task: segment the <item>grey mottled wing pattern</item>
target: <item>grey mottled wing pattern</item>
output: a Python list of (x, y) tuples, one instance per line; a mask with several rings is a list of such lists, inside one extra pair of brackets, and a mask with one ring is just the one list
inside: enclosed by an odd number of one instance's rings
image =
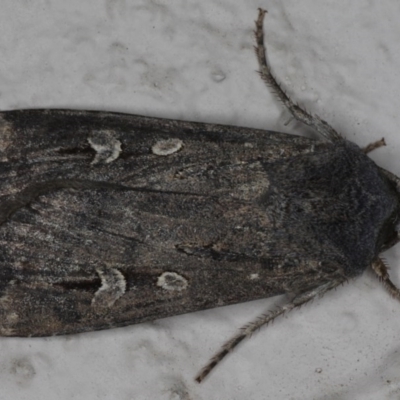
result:
[[(334, 273), (348, 262), (337, 249), (337, 244), (311, 230), (335, 217), (330, 209), (320, 217), (314, 186), (310, 186), (313, 201), (288, 202), (285, 185), (278, 183), (297, 172), (291, 190), (322, 167), (312, 165), (316, 155), (326, 154), (325, 167), (330, 169), (348, 153), (345, 148), (285, 134), (234, 127), (150, 118), (140, 116), (89, 111), (47, 110), (19, 110), (0, 113), (0, 247), (0, 333), (4, 335), (35, 336), (69, 333), (120, 326), (177, 314), (307, 289), (310, 281), (321, 284), (329, 278), (329, 262)], [(302, 171), (296, 166), (299, 160), (309, 160), (309, 167)], [(323, 198), (330, 183), (318, 187)], [(298, 216), (298, 221), (287, 222), (288, 214)], [(350, 173), (344, 166), (343, 179)], [(322, 255), (321, 248), (332, 251)]]

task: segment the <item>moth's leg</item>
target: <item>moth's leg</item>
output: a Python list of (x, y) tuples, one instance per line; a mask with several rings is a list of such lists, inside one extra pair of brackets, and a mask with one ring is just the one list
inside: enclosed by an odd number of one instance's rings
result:
[(376, 149), (386, 145), (384, 138), (381, 139), (376, 141), (369, 144), (362, 149), (365, 154), (367, 154), (371, 152)]
[(388, 267), (387, 267), (382, 259), (378, 258), (378, 259), (374, 261), (371, 265), (372, 270), (373, 270), (383, 284), (386, 289), (393, 298), (400, 300), (400, 291), (394, 284), (390, 279), (388, 271)]
[(254, 321), (242, 327), (237, 335), (236, 335), (223, 345), (220, 350), (199, 373), (195, 379), (200, 383), (220, 362), (228, 353), (232, 352), (235, 347), (246, 338), (250, 337), (252, 334), (263, 326), (273, 321), (277, 317), (302, 305), (319, 295), (322, 295), (329, 290), (334, 288), (344, 282), (344, 279), (337, 279), (313, 289), (297, 295), (294, 299), (283, 306), (274, 311), (272, 311), (259, 317)]
[(260, 8), (258, 18), (256, 22), (256, 28), (255, 32), (256, 44), (255, 49), (258, 60), (260, 70), (259, 73), (264, 82), (272, 89), (272, 91), (277, 97), (297, 120), (313, 128), (325, 138), (331, 141), (340, 140), (341, 136), (326, 122), (317, 116), (313, 116), (305, 111), (304, 109), (291, 101), (274, 77), (272, 73), (266, 57), (266, 49), (264, 45), (264, 41), (263, 22), (265, 14), (267, 11)]

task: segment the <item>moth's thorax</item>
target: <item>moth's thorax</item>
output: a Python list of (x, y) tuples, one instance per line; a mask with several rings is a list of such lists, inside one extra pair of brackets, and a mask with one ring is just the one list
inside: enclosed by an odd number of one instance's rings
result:
[(275, 222), (277, 229), (293, 232), (292, 239), (293, 247), (309, 252), (316, 252), (315, 256), (321, 258), (331, 257), (333, 262), (341, 263), (347, 276), (356, 275), (369, 266), (385, 244), (391, 240), (394, 233), (399, 206), (398, 199), (394, 186), (381, 172), (374, 162), (368, 158), (359, 147), (344, 140), (332, 143), (321, 143), (316, 145), (314, 152), (287, 160), (263, 164), (271, 181), (271, 185), (262, 199), (268, 213)]

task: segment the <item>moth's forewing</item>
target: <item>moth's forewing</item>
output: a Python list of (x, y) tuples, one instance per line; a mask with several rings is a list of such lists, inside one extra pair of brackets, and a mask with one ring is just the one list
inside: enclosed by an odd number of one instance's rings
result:
[[(324, 282), (339, 269), (347, 278), (361, 272), (375, 255), (383, 225), (396, 208), (397, 200), (376, 166), (357, 148), (344, 142), (335, 145), (286, 134), (235, 127), (177, 121), (111, 113), (59, 110), (23, 110), (0, 113), (0, 222), (1, 257), (0, 262), (0, 333), (4, 335), (35, 336), (69, 333), (108, 328), (305, 289)], [(363, 225), (353, 222), (365, 209), (358, 207), (360, 198), (368, 199), (368, 217)], [(355, 240), (361, 240), (362, 250), (356, 258), (351, 250)], [(352, 187), (361, 191), (357, 196)]]

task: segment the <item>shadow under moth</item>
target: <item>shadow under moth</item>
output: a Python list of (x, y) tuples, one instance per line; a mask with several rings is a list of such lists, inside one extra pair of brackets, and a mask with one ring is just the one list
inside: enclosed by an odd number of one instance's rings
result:
[(42, 109), (4, 111), (0, 113), (0, 334), (6, 336), (41, 336), (66, 334), (112, 328), (199, 310), (283, 294), (290, 297), (285, 305), (247, 325), (220, 350), (196, 378), (200, 382), (218, 362), (244, 339), (276, 317), (303, 304), (371, 268), (393, 296), (400, 298), (399, 291), (390, 280), (386, 267), (379, 254), (398, 242), (400, 184), (397, 177), (377, 166), (366, 154), (385, 143), (381, 140), (362, 149), (342, 137), (322, 119), (311, 115), (290, 100), (271, 74), (266, 58), (263, 36), (264, 10), (259, 10), (255, 34), (260, 76), (296, 119), (310, 126), (320, 135), (320, 140), (281, 133), (240, 127), (181, 121), (107, 112)]

